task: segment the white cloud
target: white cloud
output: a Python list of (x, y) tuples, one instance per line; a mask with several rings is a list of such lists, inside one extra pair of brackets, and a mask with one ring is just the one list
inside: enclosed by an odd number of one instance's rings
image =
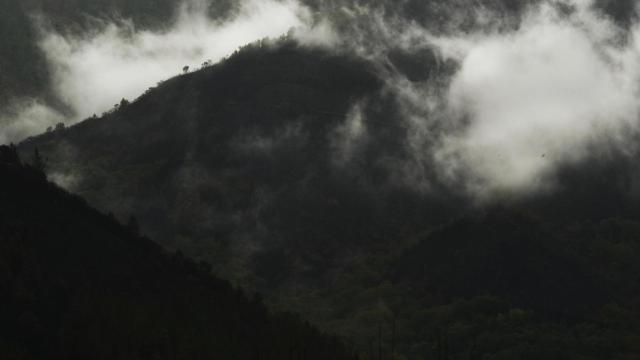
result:
[[(481, 200), (488, 200), (501, 193), (527, 195), (554, 187), (556, 171), (563, 164), (580, 161), (591, 155), (601, 156), (612, 146), (630, 151), (636, 146), (629, 139), (640, 127), (640, 24), (625, 30), (596, 9), (591, 0), (548, 1), (527, 8), (519, 25), (506, 18), (502, 25), (500, 13), (480, 12), (483, 21), (469, 30), (454, 29), (439, 35), (415, 22), (404, 23), (394, 15), (373, 14), (370, 23), (377, 30), (353, 36), (358, 50), (369, 58), (380, 63), (381, 74), (389, 90), (396, 96), (404, 121), (410, 129), (406, 142), (411, 155), (408, 161), (394, 166), (411, 170), (404, 175), (404, 181), (419, 189), (429, 189), (429, 184), (438, 178), (457, 186), (463, 184), (469, 194)], [(411, 82), (397, 69), (389, 70), (386, 54), (395, 47), (411, 54), (428, 47), (440, 57), (435, 76), (424, 82)], [(444, 70), (440, 66), (446, 62), (457, 64)]]
[(0, 141), (18, 141), (26, 136), (42, 132), (53, 120), (58, 121), (64, 118), (66, 123), (73, 123), (95, 114), (99, 114), (110, 109), (123, 98), (131, 99), (136, 98), (159, 81), (179, 74), (185, 65), (196, 70), (205, 60), (216, 62), (242, 46), (260, 39), (278, 37), (291, 31), (302, 43), (313, 45), (330, 45), (336, 38), (328, 23), (320, 21), (315, 25), (309, 10), (294, 0), (244, 0), (231, 18), (215, 21), (206, 16), (207, 0), (185, 0), (180, 9), (176, 22), (163, 31), (138, 30), (132, 22), (126, 20), (116, 23), (105, 23), (103, 28), (84, 36), (75, 36), (59, 34), (43, 28), (40, 44), (52, 71), (54, 92), (75, 112), (75, 116), (65, 117), (35, 100), (13, 105), (20, 110), (0, 117), (0, 123), (8, 125), (0, 133)]
[(460, 61), (460, 70), (455, 74), (448, 94), (449, 118), (470, 121), (459, 133), (444, 135), (441, 149), (436, 155), (445, 168), (458, 167), (457, 175), (468, 177), (471, 191), (484, 196), (496, 191), (533, 191), (552, 185), (553, 172), (559, 163), (579, 160), (587, 153), (589, 146), (606, 138), (623, 138), (621, 132), (637, 127), (639, 110), (640, 52), (638, 45), (638, 28), (632, 31), (628, 42), (624, 43), (622, 31), (611, 22), (595, 13), (587, 2), (575, 0), (576, 13), (564, 17), (547, 4), (530, 14), (517, 31), (490, 35), (470, 44)]
[(34, 100), (23, 100), (10, 105), (8, 109), (4, 109), (0, 116), (0, 124), (2, 124), (2, 129), (0, 132), (0, 144), (14, 142), (27, 137), (31, 135), (44, 132), (47, 127), (52, 127), (59, 122), (63, 121), (64, 117), (60, 114), (38, 101)]
[(210, 20), (200, 6), (183, 6), (177, 21), (170, 29), (162, 32), (137, 31), (131, 23), (109, 24), (97, 35), (86, 38), (71, 38), (55, 33), (44, 37), (41, 44), (53, 69), (57, 93), (77, 110), (80, 119), (109, 109), (122, 98), (135, 98), (160, 80), (179, 74), (184, 65), (194, 69), (209, 58), (215, 62), (228, 55), (241, 46), (262, 38), (280, 36), (295, 27), (303, 26), (309, 13), (292, 1), (258, 0), (248, 0), (243, 2), (239, 10), (233, 18), (220, 23)]

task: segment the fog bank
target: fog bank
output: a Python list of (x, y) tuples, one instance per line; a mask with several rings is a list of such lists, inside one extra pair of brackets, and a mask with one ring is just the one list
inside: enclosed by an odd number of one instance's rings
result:
[(640, 69), (640, 28), (636, 25), (627, 33), (609, 19), (594, 11), (589, 1), (570, 1), (574, 12), (567, 15), (547, 3), (528, 14), (517, 31), (478, 37), (465, 49), (460, 59), (460, 69), (454, 76), (447, 94), (448, 110), (453, 119), (464, 119), (469, 122), (458, 131), (443, 137), (441, 150), (437, 155), (444, 166), (472, 180), (467, 182), (470, 191), (482, 194), (496, 190), (517, 191), (531, 191), (553, 186), (553, 171), (560, 164), (580, 160), (600, 146), (635, 147), (628, 135), (638, 130)]
[[(637, 148), (632, 138), (639, 130), (640, 88), (640, 25), (622, 26), (599, 10), (591, 0), (549, 1), (527, 7), (517, 21), (483, 8), (469, 10), (478, 18), (474, 27), (438, 33), (424, 24), (403, 21), (396, 15), (374, 9), (359, 12), (359, 23), (366, 23), (365, 30), (351, 37), (350, 42), (356, 50), (380, 64), (380, 74), (386, 81), (388, 90), (395, 94), (402, 118), (410, 130), (406, 143), (411, 155), (405, 163), (393, 165), (394, 171), (399, 171), (397, 178), (422, 191), (429, 191), (433, 182), (447, 183), (481, 201), (492, 199), (497, 195), (525, 195), (553, 189), (556, 184), (555, 172), (564, 164), (579, 162), (589, 156), (603, 156), (613, 147), (631, 154)], [(395, 67), (389, 56), (395, 48), (416, 56), (426, 48), (435, 54), (438, 62), (426, 65), (424, 80), (410, 80), (405, 73)], [(460, 14), (451, 13), (452, 23)]]

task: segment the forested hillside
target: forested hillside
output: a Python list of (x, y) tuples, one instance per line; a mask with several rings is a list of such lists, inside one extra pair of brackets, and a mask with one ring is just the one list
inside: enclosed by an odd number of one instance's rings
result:
[(123, 227), (111, 215), (107, 216), (89, 207), (82, 198), (68, 193), (48, 182), (40, 169), (23, 165), (13, 147), (1, 146), (0, 151), (0, 303), (0, 359), (218, 359), (350, 359), (354, 357), (339, 340), (322, 334), (292, 314), (271, 314), (264, 306), (259, 295), (247, 297), (243, 291), (210, 274), (211, 266), (203, 262), (197, 263), (179, 253), (167, 252), (154, 242), (140, 235), (135, 218)]
[[(275, 44), (254, 43), (217, 65), (169, 80), (131, 103), (125, 102), (105, 116), (28, 140), (19, 146), (25, 157), (37, 148), (48, 160), (50, 176), (87, 198), (89, 202), (124, 219), (135, 214), (143, 232), (158, 238), (164, 246), (213, 263), (215, 273), (263, 293), (272, 306), (296, 311), (329, 331), (334, 331), (350, 340), (365, 358), (423, 358), (570, 359), (631, 358), (638, 350), (638, 270), (633, 259), (639, 255), (637, 197), (630, 196), (637, 168), (627, 153), (596, 157), (563, 167), (557, 191), (480, 208), (469, 202), (450, 184), (431, 182), (432, 190), (422, 193), (403, 181), (393, 164), (406, 164), (413, 154), (403, 141), (410, 130), (398, 118), (400, 109), (377, 78), (377, 65), (353, 57), (305, 48), (285, 39)], [(359, 141), (351, 126), (367, 128), (367, 140)]]

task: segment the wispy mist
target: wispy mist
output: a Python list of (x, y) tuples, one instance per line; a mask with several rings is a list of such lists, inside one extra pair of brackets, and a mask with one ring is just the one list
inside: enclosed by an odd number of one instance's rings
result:
[(460, 70), (455, 74), (447, 95), (448, 108), (453, 118), (469, 121), (463, 129), (444, 138), (440, 154), (446, 166), (453, 166), (459, 175), (474, 179), (468, 183), (471, 191), (484, 193), (488, 190), (534, 190), (553, 185), (553, 172), (558, 164), (580, 160), (599, 143), (614, 141), (617, 146), (629, 147), (628, 130), (637, 130), (639, 102), (640, 60), (639, 32), (637, 26), (628, 33), (617, 27), (612, 21), (593, 11), (588, 2), (573, 1), (574, 12), (567, 16), (547, 4), (529, 13), (517, 31), (479, 37), (465, 49), (460, 61)]
[[(161, 80), (179, 74), (185, 65), (195, 70), (206, 60), (217, 61), (243, 45), (265, 37), (276, 37), (290, 31), (301, 42), (332, 47), (336, 50), (367, 58), (377, 65), (387, 91), (396, 97), (401, 119), (409, 129), (405, 141), (410, 158), (388, 165), (396, 180), (429, 192), (431, 182), (454, 184), (480, 200), (501, 193), (526, 194), (553, 188), (556, 169), (565, 164), (577, 162), (612, 146), (632, 150), (636, 147), (630, 139), (639, 128), (640, 25), (622, 26), (596, 8), (592, 0), (537, 1), (522, 7), (522, 13), (513, 16), (485, 7), (464, 7), (464, 0), (437, 7), (438, 21), (408, 21), (405, 14), (382, 7), (346, 4), (314, 13), (294, 0), (245, 0), (230, 19), (215, 21), (206, 16), (206, 4), (196, 1), (183, 2), (176, 21), (162, 31), (138, 30), (131, 21), (107, 22), (97, 31), (85, 36), (61, 35), (44, 29), (40, 44), (51, 66), (55, 91), (74, 112), (73, 116), (63, 116), (36, 101), (19, 104), (3, 117), (13, 119), (0, 136), (0, 143), (40, 132), (57, 121), (74, 122), (109, 109), (122, 98), (133, 99)], [(369, 137), (365, 115), (368, 101), (355, 103), (344, 125), (336, 129), (333, 143), (337, 165), (345, 165), (360, 146), (375, 146)], [(396, 66), (388, 54), (398, 50), (416, 58), (425, 51), (433, 53), (433, 62), (424, 66), (425, 75), (413, 79)]]
[(239, 47), (263, 38), (278, 37), (291, 31), (303, 41), (311, 43), (330, 42), (333, 35), (329, 27), (321, 23), (312, 29), (311, 14), (307, 8), (292, 0), (250, 0), (242, 1), (231, 17), (223, 21), (210, 19), (207, 14), (208, 3), (204, 0), (191, 0), (181, 3), (176, 21), (162, 31), (139, 30), (134, 23), (126, 19), (115, 22), (103, 21), (97, 30), (84, 35), (59, 34), (41, 26), (40, 47), (46, 56), (52, 75), (53, 92), (72, 109), (73, 114), (64, 116), (45, 106), (42, 102), (31, 100), (15, 105), (13, 111), (2, 115), (2, 124), (8, 124), (1, 134), (0, 142), (18, 141), (26, 136), (43, 132), (46, 127), (60, 121), (71, 123), (108, 110), (123, 98), (132, 99), (137, 97), (160, 81), (179, 74), (186, 65), (193, 71), (206, 61), (216, 62), (230, 54)]
[(46, 128), (55, 126), (55, 124), (64, 120), (64, 116), (58, 112), (49, 107), (41, 101), (34, 99), (24, 99), (13, 103), (7, 108), (0, 110), (0, 123), (1, 127), (0, 136), (0, 144), (8, 143), (21, 140), (28, 136), (45, 131)]
[[(406, 143), (411, 154), (406, 163), (393, 164), (393, 169), (403, 181), (427, 192), (432, 182), (444, 182), (463, 189), (477, 199), (486, 200), (498, 194), (529, 194), (554, 188), (556, 169), (565, 164), (580, 161), (598, 151), (604, 153), (612, 146), (630, 151), (636, 146), (630, 141), (639, 126), (640, 58), (640, 25), (622, 26), (596, 8), (591, 0), (568, 0), (564, 1), (544, 1), (526, 8), (519, 18), (502, 18), (503, 14), (483, 8), (468, 10), (477, 19), (467, 28), (431, 28), (429, 23), (405, 22), (396, 14), (373, 9), (353, 11), (361, 30), (348, 41), (356, 51), (380, 64), (380, 76), (386, 80), (387, 87), (397, 98), (401, 115), (410, 130)], [(430, 73), (421, 81), (411, 80), (390, 61), (389, 55), (395, 48), (416, 55), (421, 49), (430, 49), (439, 60), (424, 67)], [(451, 13), (451, 23), (459, 23), (460, 13)]]

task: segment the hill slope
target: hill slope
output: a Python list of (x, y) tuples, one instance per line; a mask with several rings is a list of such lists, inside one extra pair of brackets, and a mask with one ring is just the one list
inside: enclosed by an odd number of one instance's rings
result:
[(286, 357), (310, 359), (348, 359), (352, 357), (342, 344), (334, 338), (324, 335), (292, 315), (282, 314), (270, 315), (258, 296), (250, 300), (228, 283), (209, 275), (210, 265), (195, 263), (178, 253), (170, 254), (145, 237), (138, 236), (134, 221), (126, 229), (112, 217), (104, 215), (89, 207), (81, 198), (69, 194), (46, 181), (44, 175), (33, 168), (22, 165), (13, 148), (2, 146), (0, 150), (0, 258), (0, 358), (5, 359), (192, 359), (196, 358), (279, 359)]

